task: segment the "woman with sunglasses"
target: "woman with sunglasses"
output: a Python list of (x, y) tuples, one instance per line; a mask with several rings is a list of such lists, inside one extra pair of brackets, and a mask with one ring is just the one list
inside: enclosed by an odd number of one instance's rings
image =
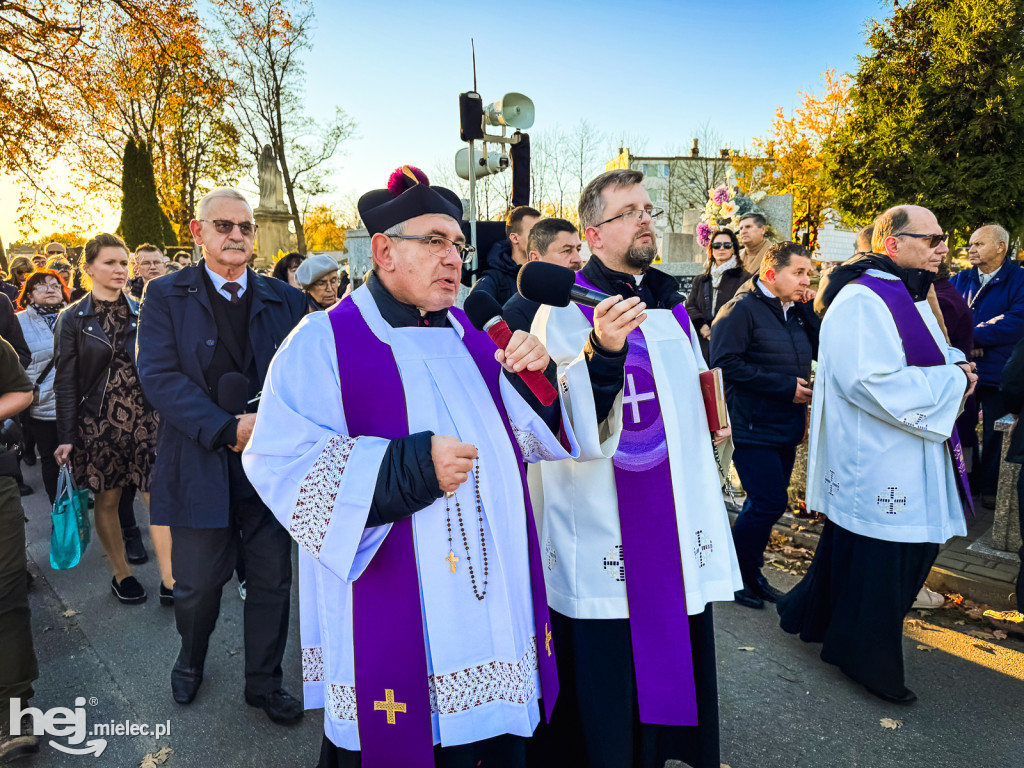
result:
[(17, 304), (23, 286), (29, 274), (33, 272), (35, 266), (28, 256), (17, 256), (10, 260), (8, 273), (0, 288), (11, 300), (13, 304)]
[[(111, 590), (122, 603), (142, 603), (148, 596), (127, 561), (117, 508), (123, 488), (133, 484), (149, 502), (150, 472), (154, 459), (158, 417), (143, 395), (135, 363), (139, 304), (122, 291), (128, 277), (128, 250), (119, 236), (103, 233), (86, 243), (83, 269), (92, 282), (92, 290), (60, 314), (56, 326), (56, 413), (59, 444), (54, 455), (59, 466), (70, 461), (77, 483), (95, 494), (95, 528), (113, 573)], [(173, 598), (170, 559), (171, 544), (170, 531), (166, 526), (151, 526), (151, 533), (161, 572), (160, 602), (170, 605)]]
[(69, 302), (68, 288), (56, 271), (41, 269), (31, 274), (25, 282), (19, 300), (20, 311), (17, 316), (33, 359), (25, 371), (35, 388), (32, 405), (23, 416), (23, 430), (32, 435), (40, 453), (43, 483), (51, 504), (55, 501), (58, 471), (54, 453), (58, 445), (54, 388), (54, 328), (58, 314)]
[(708, 245), (708, 259), (705, 271), (695, 278), (685, 306), (694, 327), (700, 335), (699, 341), (705, 361), (709, 361), (709, 348), (711, 333), (711, 325), (720, 310), (733, 297), (740, 286), (753, 276), (743, 269), (739, 256), (739, 245), (737, 237), (730, 229), (722, 228), (714, 232)]

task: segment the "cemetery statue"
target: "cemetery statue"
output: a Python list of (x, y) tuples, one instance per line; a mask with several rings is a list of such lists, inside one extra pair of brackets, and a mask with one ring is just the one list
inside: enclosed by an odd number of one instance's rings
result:
[(272, 147), (268, 143), (263, 148), (258, 167), (260, 190), (260, 198), (259, 207), (264, 209), (275, 210), (282, 207), (283, 201), (282, 179), (278, 169), (275, 155)]

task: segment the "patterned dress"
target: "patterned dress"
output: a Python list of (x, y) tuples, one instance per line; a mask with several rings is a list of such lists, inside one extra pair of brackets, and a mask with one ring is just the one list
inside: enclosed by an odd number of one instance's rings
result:
[(134, 318), (123, 296), (112, 302), (101, 301), (93, 294), (93, 302), (96, 318), (115, 351), (109, 370), (105, 395), (98, 419), (79, 410), (77, 439), (72, 456), (76, 479), (80, 487), (99, 492), (134, 485), (141, 491), (148, 491), (151, 468), (154, 462), (158, 418), (156, 413), (144, 398), (135, 366), (128, 354), (125, 342), (131, 331)]

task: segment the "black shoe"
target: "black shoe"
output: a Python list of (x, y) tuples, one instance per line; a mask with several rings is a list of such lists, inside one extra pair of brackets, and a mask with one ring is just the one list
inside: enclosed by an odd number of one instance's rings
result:
[(996, 494), (992, 493), (983, 493), (981, 496), (981, 501), (983, 506), (991, 509), (995, 509), (997, 501)]
[(760, 609), (764, 609), (764, 599), (750, 588), (745, 586), (744, 589), (734, 592), (734, 598), (736, 602), (749, 608)]
[(30, 495), (34, 493), (34, 489), (32, 487), (21, 481), (20, 480), (18, 484), (20, 496), (24, 497), (25, 496)]
[(25, 715), (20, 722), (20, 734), (15, 736), (10, 733), (8, 723), (0, 724), (0, 764), (6, 764), (22, 757), (39, 752), (38, 740), (33, 731), (33, 721), (31, 717)]
[(911, 704), (917, 700), (916, 694), (906, 686), (901, 694), (895, 695), (876, 690), (866, 686), (865, 687), (868, 691), (874, 695), (888, 702), (900, 704)]
[(161, 605), (168, 606), (174, 606), (174, 595), (173, 588), (168, 589), (161, 581), (159, 589), (159, 597)]
[(147, 562), (149, 558), (142, 541), (140, 532), (136, 525), (131, 528), (122, 530), (125, 548), (126, 558), (130, 564), (141, 564)]
[(184, 664), (180, 660), (175, 663), (171, 673), (171, 690), (174, 701), (183, 705), (190, 704), (194, 699), (203, 680), (203, 667), (190, 667)]
[(22, 460), (26, 466), (35, 466), (37, 462), (37, 458), (34, 452), (27, 452), (22, 456)]
[(282, 688), (267, 694), (252, 694), (246, 690), (245, 699), (247, 705), (263, 709), (272, 722), (284, 725), (289, 725), (297, 723), (302, 719), (304, 714), (302, 704)]
[(136, 604), (145, 602), (147, 598), (147, 594), (141, 584), (132, 576), (128, 576), (119, 583), (117, 582), (116, 577), (112, 578), (111, 587), (112, 591), (115, 595), (122, 603), (131, 604)]
[[(762, 574), (757, 579), (752, 586), (752, 588), (765, 602), (776, 603), (780, 597), (784, 596), (784, 593), (774, 588)], [(751, 588), (748, 584), (747, 589)]]

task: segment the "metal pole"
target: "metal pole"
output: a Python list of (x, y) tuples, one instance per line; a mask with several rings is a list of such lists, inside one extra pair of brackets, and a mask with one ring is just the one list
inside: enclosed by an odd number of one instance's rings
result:
[[(475, 155), (475, 142), (470, 140), (468, 157), (469, 163), (469, 215), (470, 237), (470, 244), (477, 247), (477, 236), (476, 229), (477, 217), (475, 197), (476, 160)], [(478, 267), (479, 252), (473, 254), (471, 270), (475, 272)]]

